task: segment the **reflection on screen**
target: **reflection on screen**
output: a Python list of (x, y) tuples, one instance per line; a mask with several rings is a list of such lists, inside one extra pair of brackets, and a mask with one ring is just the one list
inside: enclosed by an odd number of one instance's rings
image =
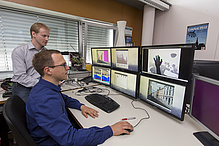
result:
[(129, 95), (133, 97), (136, 97), (136, 89), (137, 75), (129, 73), (113, 70), (111, 70), (111, 87), (117, 90), (119, 90), (119, 91)]
[(110, 70), (109, 68), (94, 66), (92, 68), (92, 79), (95, 81), (109, 85), (110, 83)]
[(148, 52), (148, 72), (151, 73), (158, 74), (175, 78), (178, 78), (179, 74), (180, 60), (180, 55), (181, 49), (149, 49)]
[(141, 99), (163, 110), (164, 111), (173, 115), (180, 119), (182, 119), (183, 115), (182, 114), (184, 110), (184, 103), (185, 91), (186, 87), (184, 86), (171, 83), (151, 78), (141, 75), (140, 78), (140, 87), (139, 95), (140, 99)]
[(122, 47), (116, 48), (116, 47), (111, 49), (112, 53), (112, 67), (116, 68), (125, 69), (132, 71), (136, 71), (137, 72), (139, 68), (138, 66), (139, 64), (139, 54), (138, 56), (139, 52), (138, 53), (139, 49), (138, 47), (125, 48), (127, 47), (121, 48)]
[(110, 53), (110, 48), (102, 48), (104, 49), (98, 48), (92, 48), (92, 63), (95, 65), (101, 65), (110, 66), (111, 64), (110, 58), (111, 60)]

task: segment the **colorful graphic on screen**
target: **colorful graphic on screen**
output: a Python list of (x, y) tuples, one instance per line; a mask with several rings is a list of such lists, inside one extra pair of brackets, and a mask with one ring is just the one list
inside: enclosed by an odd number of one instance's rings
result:
[(108, 50), (97, 50), (97, 63), (99, 63), (108, 64), (109, 62)]
[(92, 56), (92, 64), (95, 65), (107, 66), (110, 67), (111, 65), (111, 49), (109, 48), (91, 48)]
[(99, 82), (105, 83), (106, 84), (110, 84), (110, 70), (106, 68), (98, 67), (94, 67), (93, 76), (94, 80), (95, 80)]

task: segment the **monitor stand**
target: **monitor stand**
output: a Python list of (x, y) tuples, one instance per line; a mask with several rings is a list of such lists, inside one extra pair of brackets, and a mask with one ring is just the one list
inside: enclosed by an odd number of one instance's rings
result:
[(192, 134), (205, 146), (219, 146), (219, 141), (210, 134), (210, 133), (206, 131), (201, 131), (203, 132), (196, 132)]

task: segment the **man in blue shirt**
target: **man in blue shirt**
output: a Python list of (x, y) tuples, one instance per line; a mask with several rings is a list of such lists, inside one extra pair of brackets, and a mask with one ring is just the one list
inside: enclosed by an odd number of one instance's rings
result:
[(34, 55), (33, 60), (33, 65), (36, 70), (41, 76), (40, 80), (32, 89), (30, 93), (26, 104), (27, 118), (27, 126), (31, 135), (38, 145), (55, 145), (88, 146), (92, 146), (97, 145), (103, 143), (107, 139), (114, 135), (119, 135), (123, 133), (130, 134), (126, 129), (133, 129), (132, 125), (125, 121), (121, 121), (111, 126), (106, 126), (102, 128), (97, 127), (93, 127), (85, 129), (75, 129), (69, 120), (65, 107), (66, 106), (80, 110), (87, 119), (88, 115), (94, 118), (99, 116), (97, 111), (82, 104), (79, 101), (61, 93), (60, 90), (59, 81), (67, 79), (67, 71), (69, 68), (66, 63), (60, 52), (56, 50), (44, 50)]

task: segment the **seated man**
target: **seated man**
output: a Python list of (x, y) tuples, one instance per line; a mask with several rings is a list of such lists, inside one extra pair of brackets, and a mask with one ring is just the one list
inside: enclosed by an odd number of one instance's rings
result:
[(35, 69), (41, 76), (39, 81), (32, 89), (30, 93), (26, 104), (27, 118), (27, 126), (31, 135), (38, 145), (59, 145), (92, 146), (97, 145), (103, 143), (107, 139), (114, 135), (119, 135), (123, 133), (130, 134), (126, 129), (133, 129), (132, 125), (125, 121), (121, 121), (111, 126), (106, 126), (102, 128), (97, 127), (93, 127), (85, 129), (76, 129), (71, 123), (68, 118), (67, 112), (65, 106), (76, 109), (81, 110), (82, 114), (87, 118), (89, 114), (92, 118), (98, 117), (98, 112), (95, 110), (84, 105), (77, 100), (70, 97), (60, 92), (61, 89), (59, 85), (59, 81), (67, 79), (67, 71), (69, 68), (66, 63), (60, 52), (56, 50), (43, 50), (35, 55), (32, 62)]

